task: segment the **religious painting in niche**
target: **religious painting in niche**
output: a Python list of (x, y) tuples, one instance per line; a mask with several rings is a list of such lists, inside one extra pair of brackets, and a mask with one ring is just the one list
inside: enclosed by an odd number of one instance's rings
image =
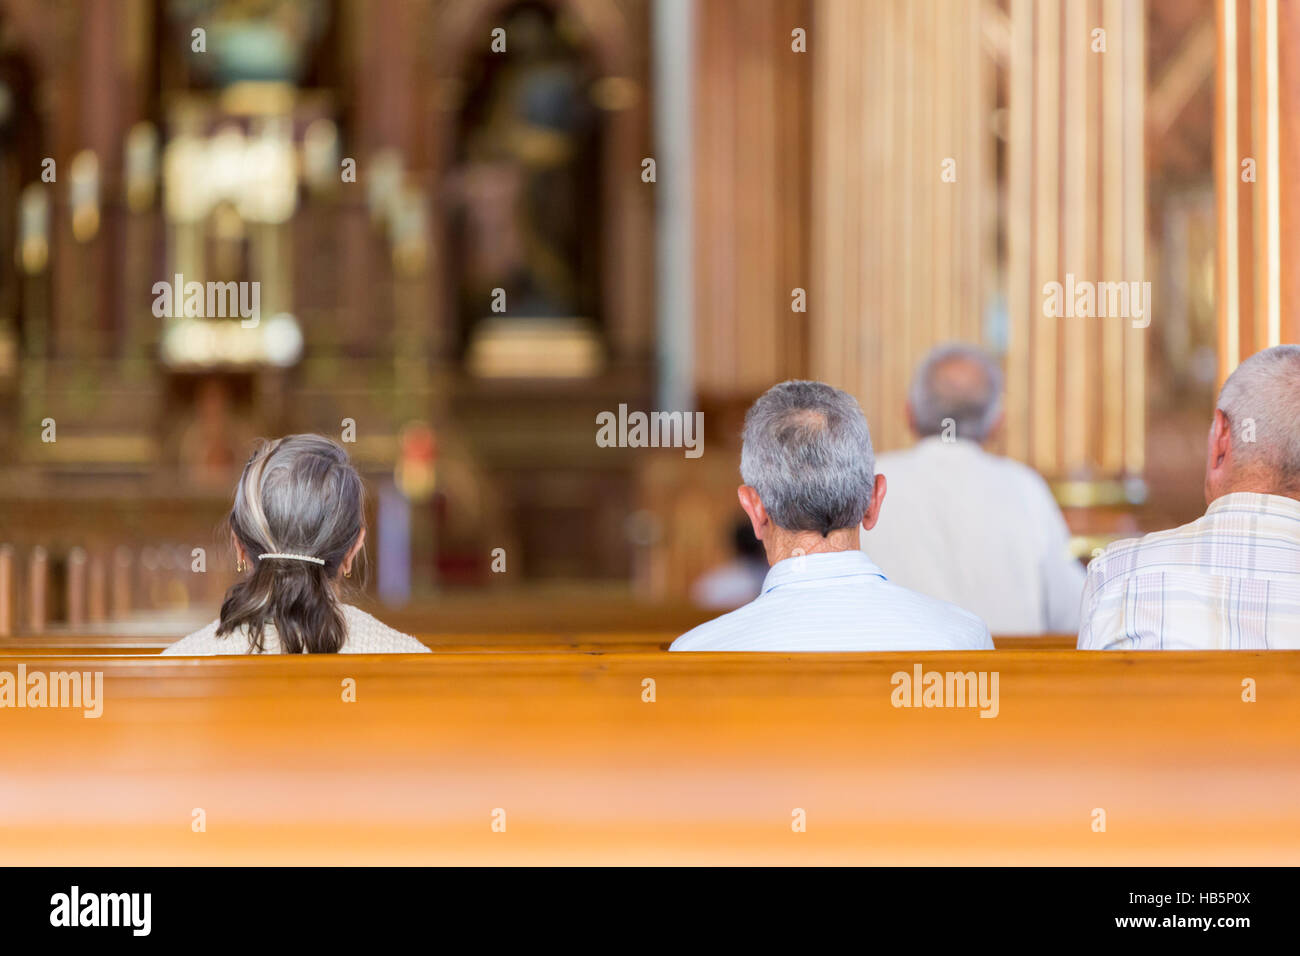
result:
[(600, 356), (600, 115), (589, 96), (594, 75), (577, 22), (544, 4), (523, 1), (509, 8), (503, 18), (505, 51), (484, 53), (470, 64), (457, 129), (456, 162), (448, 181), (453, 277), (457, 284), (458, 330), (471, 370), (484, 375), (580, 375), (595, 372)]

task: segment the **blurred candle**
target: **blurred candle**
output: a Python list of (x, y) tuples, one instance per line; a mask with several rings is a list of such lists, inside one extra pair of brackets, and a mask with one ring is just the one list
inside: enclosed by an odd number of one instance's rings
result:
[(21, 193), (19, 221), (19, 239), (20, 259), (23, 270), (29, 275), (39, 274), (44, 270), (48, 261), (49, 243), (49, 198), (45, 185), (38, 183), (31, 183)]
[(153, 124), (148, 122), (140, 122), (132, 126), (126, 137), (124, 171), (126, 200), (129, 209), (136, 214), (146, 210), (153, 204), (158, 177), (158, 133)]
[(97, 234), (99, 227), (99, 165), (97, 157), (92, 150), (81, 150), (73, 159), (71, 164), (69, 194), (74, 238), (79, 242), (89, 241)]
[(403, 161), (400, 153), (394, 150), (386, 149), (378, 152), (371, 157), (364, 178), (367, 185), (367, 196), (373, 223), (384, 223), (391, 217), (399, 200), (404, 178)]
[(330, 119), (320, 118), (310, 123), (304, 132), (302, 147), (302, 157), (304, 178), (312, 190), (319, 192), (331, 192), (340, 184), (339, 141), (337, 126)]

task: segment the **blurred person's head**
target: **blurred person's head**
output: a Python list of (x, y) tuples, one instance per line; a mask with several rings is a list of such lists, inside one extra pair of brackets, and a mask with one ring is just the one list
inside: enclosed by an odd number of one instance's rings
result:
[(998, 364), (978, 347), (952, 342), (935, 348), (925, 357), (916, 370), (909, 392), (907, 407), (908, 423), (918, 437), (940, 436), (960, 438), (984, 444), (999, 426), (1002, 416), (1002, 374)]
[(750, 522), (742, 518), (734, 524), (732, 534), (732, 543), (734, 555), (738, 558), (746, 561), (759, 562), (766, 562), (766, 557), (762, 542), (756, 538)]
[(327, 438), (307, 434), (289, 436), (262, 444), (245, 466), (237, 486), (229, 523), (240, 565), (249, 567), (249, 574), (230, 589), (221, 609), (218, 636), (246, 627), (253, 647), (262, 651), (264, 626), (273, 623), (284, 653), (330, 653), (339, 651), (347, 635), (337, 593), (341, 576), (349, 576), (365, 539), (363, 482), (341, 447)]
[(1244, 360), (1227, 379), (1220, 392), (1209, 433), (1205, 486), (1207, 503), (1232, 492), (1268, 493), (1300, 499), (1300, 345), (1290, 344), (1265, 349)]
[(874, 474), (874, 456), (867, 421), (854, 397), (820, 382), (788, 381), (772, 387), (753, 404), (745, 418), (740, 472), (744, 483), (738, 490), (739, 500), (750, 520), (755, 537), (763, 543), (770, 564), (792, 555), (858, 548), (858, 526), (869, 529), (876, 523), (885, 494), (885, 479)]

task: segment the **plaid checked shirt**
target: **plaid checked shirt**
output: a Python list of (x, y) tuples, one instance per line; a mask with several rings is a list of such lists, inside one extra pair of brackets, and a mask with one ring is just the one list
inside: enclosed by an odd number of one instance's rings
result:
[(1201, 518), (1180, 527), (1113, 544), (1089, 565), (1078, 643), (1080, 649), (1104, 650), (1300, 648), (1300, 501), (1276, 495), (1235, 492), (1216, 499)]

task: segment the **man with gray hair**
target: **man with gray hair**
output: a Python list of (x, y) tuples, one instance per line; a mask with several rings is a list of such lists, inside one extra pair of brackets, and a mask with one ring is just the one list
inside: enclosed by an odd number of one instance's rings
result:
[(913, 378), (907, 405), (908, 422), (920, 440), (910, 449), (880, 456), (879, 470), (889, 477), (892, 494), (889, 514), (861, 538), (863, 547), (895, 582), (975, 612), (998, 635), (1077, 632), (1084, 568), (1069, 551), (1069, 530), (1045, 480), (1032, 469), (1016, 461), (986, 452), (983, 447), (1001, 424), (1002, 370), (980, 349), (964, 344), (948, 344), (935, 349), (924, 358)]
[(1208, 436), (1205, 487), (1207, 513), (1187, 525), (1114, 544), (1089, 565), (1079, 649), (1235, 649), (1300, 648), (1300, 344), (1268, 348), (1243, 361), (1229, 377), (1221, 390)]
[(759, 598), (676, 639), (672, 651), (863, 651), (965, 649), (992, 649), (991, 637), (983, 622), (969, 612), (897, 586), (858, 548), (859, 528), (872, 528), (880, 514), (886, 491), (885, 478), (875, 475), (873, 450), (866, 420), (854, 397), (820, 382), (788, 381), (770, 388), (748, 411), (744, 430), (738, 498), (771, 565)]

